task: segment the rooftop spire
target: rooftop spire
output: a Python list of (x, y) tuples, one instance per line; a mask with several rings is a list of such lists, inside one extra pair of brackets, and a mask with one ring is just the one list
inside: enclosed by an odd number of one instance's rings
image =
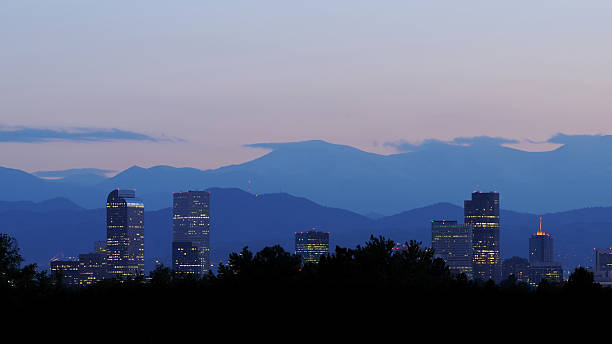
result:
[(539, 220), (539, 229), (536, 234), (537, 235), (547, 235), (547, 233), (545, 233), (542, 229), (542, 218), (540, 215)]
[(542, 231), (542, 218), (540, 215), (539, 220), (539, 230)]

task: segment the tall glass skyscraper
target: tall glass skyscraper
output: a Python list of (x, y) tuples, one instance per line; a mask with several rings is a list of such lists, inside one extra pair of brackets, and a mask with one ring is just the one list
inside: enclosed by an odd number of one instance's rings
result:
[(465, 273), (468, 278), (472, 278), (473, 274), (472, 257), (473, 253), (472, 242), (472, 227), (469, 225), (457, 224), (457, 221), (449, 221), (443, 220), (441, 221), (432, 221), (432, 247), (434, 251), (434, 257), (444, 259), (452, 273)]
[(107, 262), (106, 266), (109, 277), (122, 278), (126, 279), (135, 277), (139, 275), (144, 275), (144, 203), (135, 198), (135, 191), (131, 190), (124, 190), (116, 189), (109, 194), (107, 200), (107, 239), (106, 243), (107, 257), (106, 255)]
[(310, 231), (295, 233), (295, 253), (301, 257), (303, 263), (318, 263), (321, 256), (329, 254), (329, 233), (317, 231), (314, 229)]
[(210, 227), (210, 194), (206, 191), (189, 191), (185, 192), (178, 192), (173, 194), (173, 231), (172, 254), (173, 268), (177, 273), (193, 274), (201, 277), (209, 271), (210, 267), (210, 245), (209, 241)]
[(481, 193), (483, 192), (473, 192), (471, 200), (464, 201), (464, 210), (465, 224), (472, 226), (473, 265), (474, 277), (485, 281), (491, 279), (496, 282), (500, 282), (502, 278), (502, 268), (500, 250), (500, 212), (499, 193), (495, 192)]

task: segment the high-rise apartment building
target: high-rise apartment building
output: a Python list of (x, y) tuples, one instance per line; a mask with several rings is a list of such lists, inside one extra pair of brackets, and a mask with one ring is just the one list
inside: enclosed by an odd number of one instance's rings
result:
[(210, 194), (206, 191), (188, 191), (186, 192), (177, 192), (173, 194), (173, 231), (172, 254), (173, 269), (178, 273), (189, 274), (193, 274), (201, 277), (210, 271)]
[(432, 247), (434, 251), (434, 258), (440, 258), (444, 259), (451, 272), (458, 274), (463, 272), (469, 278), (473, 278), (473, 270), (472, 257), (473, 253), (472, 244), (472, 229), (471, 225), (457, 224), (457, 221), (450, 221), (442, 220), (440, 221), (432, 221)]
[(495, 192), (473, 192), (471, 200), (464, 201), (464, 209), (465, 225), (472, 225), (473, 268), (474, 278), (485, 280), (493, 279), (496, 282), (500, 282), (502, 278), (502, 268), (500, 250), (500, 212), (499, 193)]
[(144, 275), (144, 203), (135, 197), (135, 190), (128, 190), (116, 189), (109, 194), (107, 200), (107, 230), (106, 253), (106, 266), (109, 277), (126, 279), (135, 277), (140, 275)]

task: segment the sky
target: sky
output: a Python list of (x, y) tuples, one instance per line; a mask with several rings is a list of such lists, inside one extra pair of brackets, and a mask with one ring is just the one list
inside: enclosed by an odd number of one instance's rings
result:
[(320, 139), (387, 155), (404, 143), (418, 143), (428, 139), (451, 140), (458, 137), (490, 136), (517, 140), (532, 150), (556, 134), (608, 134), (612, 132), (612, 44), (611, 1), (576, 1), (554, 0), (528, 1), (371, 1), (349, 0), (323, 1), (171, 1), (3, 0), (0, 9), (0, 165), (30, 171), (76, 168), (124, 169), (135, 164), (144, 167), (159, 165), (186, 166), (207, 169), (246, 161), (266, 153), (245, 144)]

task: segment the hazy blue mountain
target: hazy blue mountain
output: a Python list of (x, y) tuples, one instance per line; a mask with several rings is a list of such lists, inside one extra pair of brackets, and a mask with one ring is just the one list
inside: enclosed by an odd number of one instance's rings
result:
[[(38, 202), (58, 197), (66, 198), (79, 205), (88, 208), (93, 208), (94, 203), (92, 196), (97, 197), (102, 192), (90, 187), (86, 187), (69, 183), (63, 183), (53, 180), (42, 179), (33, 175), (20, 170), (0, 167), (0, 201), (29, 201)], [(104, 206), (105, 202), (105, 197), (97, 202), (98, 207)], [(87, 202), (90, 198), (91, 201)]]
[(20, 210), (36, 212), (53, 212), (63, 210), (83, 210), (83, 208), (77, 205), (71, 201), (65, 198), (55, 198), (40, 202), (22, 201), (8, 202), (4, 201), (0, 201), (0, 212), (3, 212), (11, 210)]
[[(457, 220), (462, 224), (463, 208), (449, 203), (439, 203), (375, 220), (350, 211), (322, 206), (307, 199), (282, 193), (255, 195), (236, 189), (212, 188), (211, 193), (211, 212), (212, 218), (211, 241), (213, 262), (224, 261), (230, 252), (239, 250), (246, 245), (256, 251), (267, 245), (280, 244), (288, 250), (294, 251), (294, 232), (308, 230), (314, 227), (331, 233), (331, 246), (339, 245), (351, 247), (365, 242), (371, 235), (383, 235), (399, 242), (415, 239), (427, 245), (431, 245), (431, 221), (435, 219)], [(86, 210), (73, 207), (65, 208), (66, 200), (56, 199), (45, 202), (45, 208), (22, 207), (23, 203), (18, 201), (15, 206), (0, 204), (0, 232), (6, 232), (16, 237), (24, 255), (31, 262), (36, 262), (42, 266), (48, 265), (49, 258), (60, 255), (71, 256), (91, 251), (94, 241), (106, 239), (105, 209)], [(587, 265), (592, 263), (592, 248), (612, 246), (612, 220), (605, 215), (612, 212), (612, 208), (587, 208), (571, 211), (544, 215), (544, 229), (554, 235), (557, 257), (568, 269), (579, 264)], [(145, 212), (146, 269), (152, 268), (154, 260), (158, 259), (166, 264), (170, 264), (170, 246), (172, 235), (171, 208)], [(528, 257), (528, 237), (538, 229), (538, 215), (503, 210), (501, 227), (502, 253), (504, 257), (519, 256)], [(59, 209), (50, 213), (51, 208)]]
[(420, 145), (401, 143), (392, 144), (405, 153), (386, 156), (365, 152), (352, 147), (332, 144), (322, 141), (258, 144), (250, 146), (271, 151), (263, 156), (245, 163), (205, 171), (191, 168), (179, 168), (160, 166), (150, 168), (132, 167), (111, 178), (104, 178), (92, 186), (92, 181), (72, 180), (67, 176), (61, 181), (41, 179), (18, 170), (0, 169), (1, 201), (26, 200), (39, 201), (55, 197), (65, 197), (86, 208), (102, 207), (108, 193), (115, 188), (134, 188), (150, 210), (165, 208), (171, 205), (171, 194), (176, 191), (206, 189), (212, 187), (233, 187), (260, 194), (283, 192), (307, 198), (323, 205), (346, 209), (362, 214), (391, 215), (404, 210), (441, 202), (461, 204), (474, 189), (500, 191), (502, 208), (541, 213), (586, 207), (612, 205), (612, 157), (609, 153), (612, 149), (612, 136), (576, 136), (558, 135), (549, 141), (563, 146), (549, 152), (527, 152), (501, 146), (509, 141), (485, 137), (456, 139), (453, 143), (430, 140)]

